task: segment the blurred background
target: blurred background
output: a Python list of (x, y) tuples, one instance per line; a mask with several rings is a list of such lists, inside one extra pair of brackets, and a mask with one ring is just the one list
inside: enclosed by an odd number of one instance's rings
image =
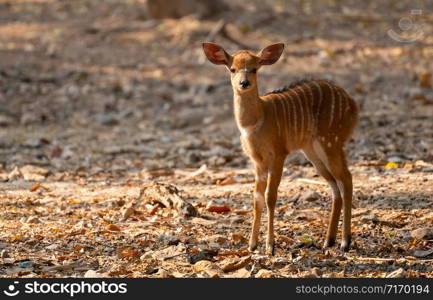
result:
[[(347, 148), (354, 183), (353, 246), (345, 257), (336, 248), (322, 249), (331, 203), (329, 188), (300, 153), (296, 153), (287, 159), (284, 177), (281, 183), (275, 223), (277, 248), (275, 257), (265, 257), (256, 252), (242, 269), (217, 276), (233, 277), (433, 277), (431, 254), (433, 210), (433, 1), (385, 0), (212, 0), (0, 0), (0, 211), (0, 276), (145, 277), (213, 277), (193, 268), (196, 257), (211, 261), (219, 250), (218, 263), (236, 262), (251, 254), (246, 250), (251, 218), (253, 174), (249, 160), (242, 152), (233, 115), (232, 92), (226, 67), (209, 64), (202, 51), (202, 41), (219, 43), (230, 53), (243, 48), (257, 51), (271, 43), (284, 42), (286, 46), (283, 56), (275, 65), (262, 68), (258, 74), (261, 93), (280, 88), (302, 78), (322, 78), (331, 80), (348, 91), (361, 107), (360, 122)], [(179, 201), (188, 201), (197, 211), (198, 217), (179, 216), (170, 206), (151, 202), (168, 196), (161, 192), (135, 205), (141, 188), (151, 188), (155, 181), (168, 185)]]
[[(266, 0), (197, 1), (191, 0), (107, 0), (103, 1), (81, 0), (68, 1), (46, 0), (0, 0), (0, 170), (4, 180), (14, 167), (28, 164), (44, 166), (52, 170), (62, 171), (83, 168), (110, 171), (174, 168), (196, 168), (203, 164), (210, 166), (243, 167), (248, 166), (248, 160), (241, 152), (232, 110), (232, 94), (226, 69), (207, 63), (200, 45), (205, 40), (218, 43), (231, 52), (245, 48), (256, 51), (271, 43), (283, 42), (287, 45), (283, 57), (277, 64), (262, 69), (259, 75), (260, 89), (262, 93), (284, 86), (297, 79), (308, 77), (329, 79), (345, 88), (358, 102), (362, 109), (360, 122), (349, 148), (350, 158), (354, 163), (373, 162), (381, 164), (392, 162), (402, 165), (419, 161), (433, 162), (433, 95), (431, 74), (433, 61), (433, 1), (414, 1)], [(294, 164), (306, 164), (302, 156), (294, 155), (288, 162)]]

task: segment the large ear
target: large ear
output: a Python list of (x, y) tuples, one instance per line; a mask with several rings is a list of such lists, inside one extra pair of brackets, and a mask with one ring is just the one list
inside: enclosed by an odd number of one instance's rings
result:
[(204, 52), (207, 58), (213, 63), (218, 65), (225, 64), (223, 65), (228, 65), (231, 58), (231, 56), (220, 46), (216, 44), (207, 42), (202, 44)]
[(283, 52), (284, 47), (284, 43), (276, 43), (278, 44), (273, 44), (268, 46), (260, 51), (258, 55), (259, 59), (259, 63), (262, 65), (271, 65), (278, 61), (278, 60)]

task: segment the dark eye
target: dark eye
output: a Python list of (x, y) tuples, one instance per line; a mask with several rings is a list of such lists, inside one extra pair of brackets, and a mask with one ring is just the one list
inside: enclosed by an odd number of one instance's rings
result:
[(255, 68), (254, 69), (253, 68), (251, 72), (253, 73), (256, 73), (257, 71), (257, 69)]
[(231, 73), (235, 73), (237, 71), (233, 68), (231, 69), (230, 70)]

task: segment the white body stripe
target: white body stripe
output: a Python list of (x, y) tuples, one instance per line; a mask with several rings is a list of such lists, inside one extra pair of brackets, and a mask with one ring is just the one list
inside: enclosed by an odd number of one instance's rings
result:
[(314, 99), (314, 95), (312, 90), (310, 86), (307, 84), (305, 84), (305, 87), (307, 87), (310, 98), (311, 105), (309, 105), (311, 117), (314, 123), (310, 125), (314, 126), (313, 127), (312, 131), (317, 131), (318, 127), (318, 119), (314, 116), (313, 111), (313, 106), (312, 104)]
[(289, 147), (291, 146), (296, 135), (293, 130), (293, 129), (295, 125), (292, 125), (292, 120), (295, 120), (292, 114), (294, 111), (292, 107), (292, 102), (290, 96), (286, 93), (284, 93), (280, 95), (282, 95), (282, 99), (284, 104), (287, 105), (287, 115), (288, 119), (287, 122), (289, 138), (288, 145), (289, 143)]
[(290, 111), (293, 112), (294, 128), (292, 132), (293, 133), (292, 136), (293, 143), (297, 142), (296, 141), (297, 133), (298, 132), (297, 127), (297, 119), (296, 106), (294, 102), (292, 97), (291, 97), (290, 93), (288, 93), (284, 94), (288, 97), (288, 102), (290, 106)]
[(339, 92), (337, 88), (336, 91), (336, 92), (338, 96), (339, 110), (339, 121), (343, 120), (342, 119), (343, 113), (342, 107), (343, 105), (342, 101), (342, 97), (340, 91)]
[(288, 119), (286, 107), (284, 97), (280, 94), (276, 94), (280, 103), (281, 103), (283, 110), (283, 118), (284, 118), (283, 122), (285, 141), (285, 148), (287, 152), (288, 150), (289, 138), (289, 134), (288, 129), (289, 131), (288, 124)]
[(329, 87), (331, 95), (331, 108), (330, 117), (328, 125), (328, 127), (331, 127), (333, 122), (334, 115), (335, 103), (335, 95), (333, 87), (325, 81), (324, 83)]
[(278, 135), (279, 136), (281, 136), (281, 131), (278, 115), (275, 103), (275, 99), (271, 99), (272, 107), (273, 107), (274, 115), (275, 118), (274, 118), (277, 125)]
[(321, 108), (322, 98), (323, 97), (322, 90), (320, 86), (317, 82), (313, 81), (310, 83), (314, 84), (317, 88), (319, 93), (319, 102), (316, 115), (317, 121), (318, 124), (318, 120)]
[(302, 143), (304, 138), (304, 116), (302, 99), (300, 97), (298, 93), (294, 88), (293, 91), (296, 95), (297, 103), (299, 103), (299, 112), (301, 119), (300, 127), (298, 132), (296, 132), (297, 136), (299, 133), (299, 139), (300, 143)]
[(310, 108), (310, 103), (311, 103), (310, 99), (307, 95), (303, 87), (305, 86), (303, 84), (300, 89), (302, 93), (303, 101), (305, 108), (306, 125), (304, 129), (304, 133), (308, 135), (311, 131), (312, 119), (313, 119), (311, 115)]

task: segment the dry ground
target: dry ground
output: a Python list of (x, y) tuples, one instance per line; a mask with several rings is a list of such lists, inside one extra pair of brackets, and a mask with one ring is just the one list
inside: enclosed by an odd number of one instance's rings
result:
[[(188, 17), (178, 20), (155, 21), (148, 18), (143, 1), (98, 1), (0, 0), (0, 249), (0, 276), (54, 277), (69, 276), (156, 277), (400, 277), (433, 277), (432, 235), (417, 236), (414, 230), (433, 227), (433, 93), (431, 75), (433, 60), (433, 7), (428, 2), (402, 1), (329, 1), (230, 1), (231, 10), (205, 21)], [(275, 65), (262, 70), (259, 76), (261, 91), (269, 91), (303, 77), (327, 78), (344, 87), (359, 103), (362, 109), (360, 122), (353, 139), (347, 146), (355, 188), (355, 207), (353, 211), (353, 246), (348, 253), (341, 253), (337, 248), (321, 249), (331, 203), (329, 189), (302, 155), (294, 154), (287, 162), (276, 215), (277, 249), (274, 257), (264, 256), (262, 247), (252, 255), (246, 251), (251, 216), (252, 172), (247, 158), (242, 154), (232, 112), (231, 91), (226, 70), (206, 63), (200, 45), (222, 17), (227, 23), (226, 28), (234, 42), (218, 34), (215, 40), (231, 51), (239, 49), (241, 43), (257, 50), (269, 43), (283, 41), (288, 46), (283, 59)], [(133, 206), (141, 188), (155, 182), (170, 183), (180, 189), (180, 196), (197, 208), (198, 216), (184, 217), (171, 208), (144, 201)], [(390, 28), (398, 30), (398, 21), (415, 8), (421, 8), (423, 13), (416, 22), (422, 23), (422, 38), (410, 43), (395, 42), (386, 34)], [(211, 212), (213, 206), (227, 212)]]

